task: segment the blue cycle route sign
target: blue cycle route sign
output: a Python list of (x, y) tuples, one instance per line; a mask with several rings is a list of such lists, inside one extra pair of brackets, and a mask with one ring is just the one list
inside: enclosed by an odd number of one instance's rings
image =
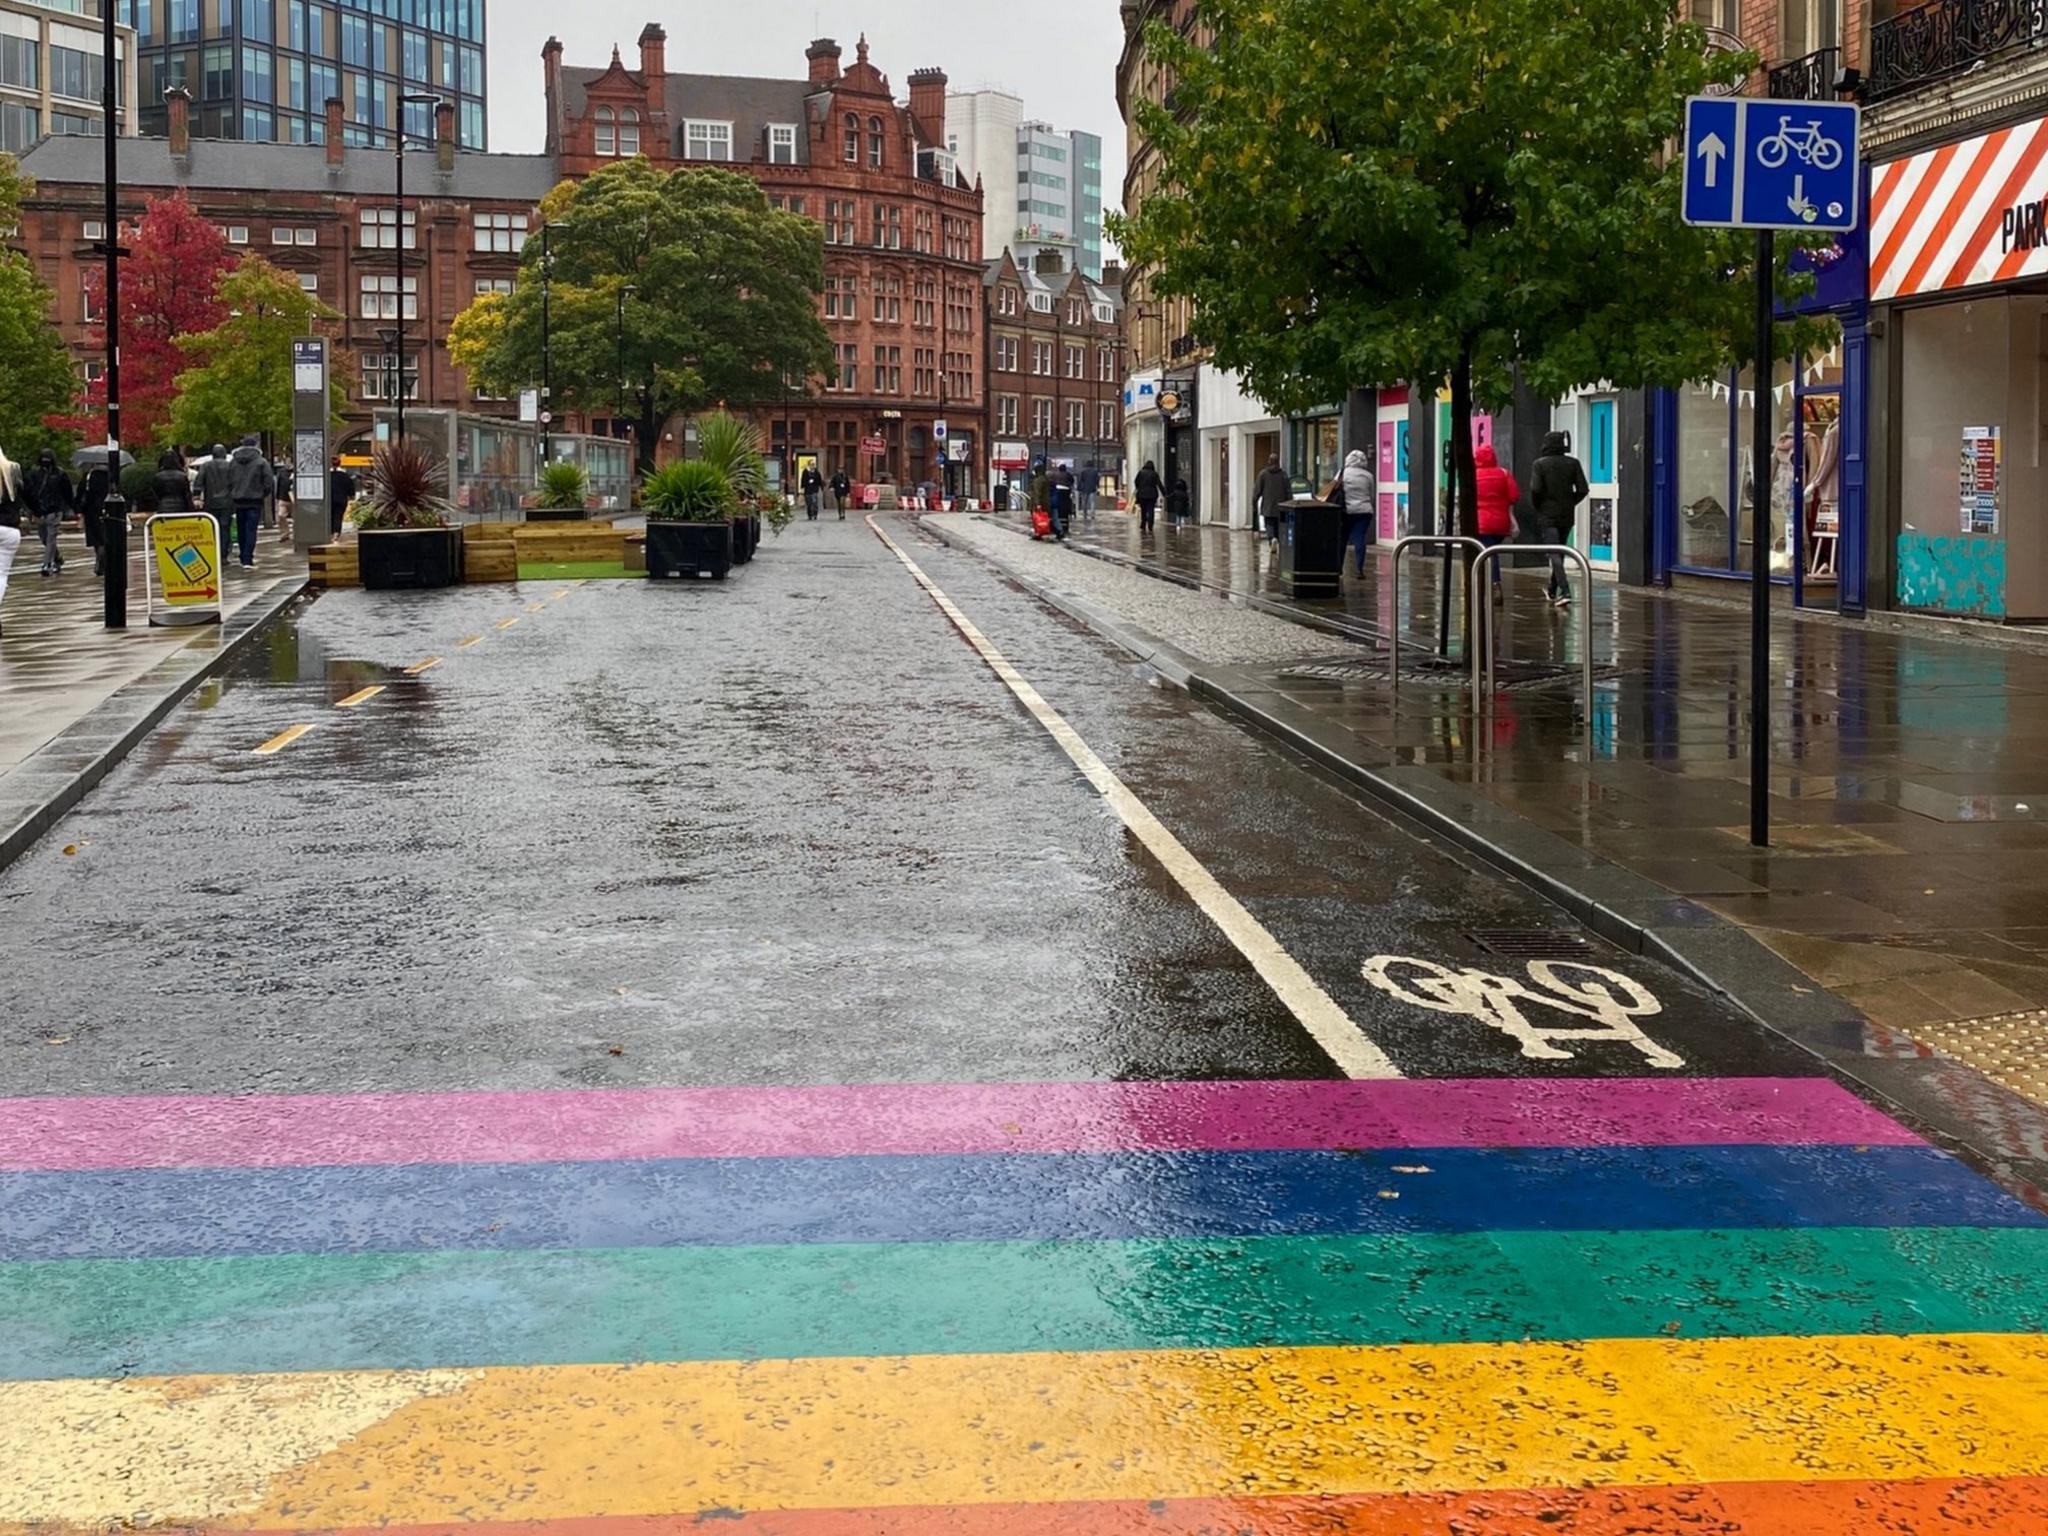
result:
[(1860, 177), (1858, 145), (1859, 109), (1855, 104), (1742, 97), (1693, 97), (1686, 102), (1682, 215), (1685, 223), (1729, 228), (1846, 231), (1857, 225)]

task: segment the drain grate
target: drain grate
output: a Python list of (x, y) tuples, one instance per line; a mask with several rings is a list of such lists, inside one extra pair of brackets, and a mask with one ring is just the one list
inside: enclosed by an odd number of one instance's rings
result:
[(1477, 947), (1492, 954), (1522, 959), (1579, 959), (1594, 955), (1593, 946), (1579, 933), (1569, 930), (1534, 930), (1488, 929), (1467, 931), (1465, 937)]

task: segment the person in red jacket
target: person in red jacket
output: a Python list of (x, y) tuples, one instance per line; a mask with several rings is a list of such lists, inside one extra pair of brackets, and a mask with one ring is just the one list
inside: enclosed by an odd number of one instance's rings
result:
[[(1521, 489), (1510, 472), (1500, 465), (1492, 445), (1481, 445), (1475, 449), (1477, 526), (1480, 541), (1489, 548), (1502, 543), (1513, 534), (1512, 508), (1521, 495)], [(1493, 593), (1496, 602), (1502, 599), (1501, 562), (1495, 559), (1492, 563)]]

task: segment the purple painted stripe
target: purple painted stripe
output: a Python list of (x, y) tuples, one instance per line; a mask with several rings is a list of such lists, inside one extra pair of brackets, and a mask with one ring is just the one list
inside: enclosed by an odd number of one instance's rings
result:
[(1825, 1078), (1619, 1079), (1173, 1082), (681, 1088), (312, 1096), (50, 1098), (0, 1100), (0, 1169), (18, 1171), (169, 1167), (237, 1167), (627, 1160), (663, 1158), (1365, 1148), (1844, 1143), (1917, 1146), (1921, 1139)]

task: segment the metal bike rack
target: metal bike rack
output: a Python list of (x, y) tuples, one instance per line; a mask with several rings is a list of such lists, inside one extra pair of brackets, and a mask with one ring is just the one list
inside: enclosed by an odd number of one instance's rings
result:
[(1439, 547), (1463, 546), (1483, 554), (1485, 547), (1476, 537), (1438, 534), (1418, 534), (1403, 537), (1395, 541), (1392, 550), (1392, 612), (1388, 626), (1390, 653), (1390, 688), (1394, 697), (1398, 699), (1402, 611), (1402, 554), (1408, 547), (1417, 545)]
[(1591, 565), (1584, 554), (1567, 544), (1501, 544), (1483, 549), (1473, 563), (1469, 598), (1474, 635), (1472, 659), (1472, 686), (1475, 711), (1491, 698), (1495, 669), (1492, 610), (1484, 590), (1488, 562), (1503, 556), (1522, 553), (1566, 556), (1576, 562), (1584, 579), (1584, 596), (1580, 605), (1582, 660), (1582, 680), (1586, 703), (1585, 715), (1590, 726), (1593, 698), (1592, 627), (1591, 617), (1592, 595)]

